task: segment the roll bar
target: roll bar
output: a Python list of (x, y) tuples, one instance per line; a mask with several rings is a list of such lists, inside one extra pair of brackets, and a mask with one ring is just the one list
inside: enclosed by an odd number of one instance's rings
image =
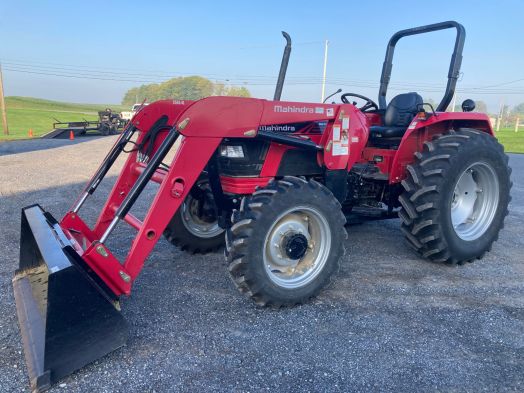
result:
[(388, 44), (385, 59), (383, 65), (380, 82), (379, 97), (379, 109), (386, 109), (386, 94), (391, 75), (392, 67), (392, 63), (395, 47), (400, 38), (413, 35), (426, 33), (451, 28), (456, 28), (457, 32), (454, 49), (451, 59), (448, 75), (448, 80), (444, 96), (435, 111), (444, 111), (452, 100), (459, 75), (462, 59), (462, 55), (465, 38), (465, 29), (462, 25), (455, 21), (444, 22), (417, 27), (399, 31), (392, 36)]

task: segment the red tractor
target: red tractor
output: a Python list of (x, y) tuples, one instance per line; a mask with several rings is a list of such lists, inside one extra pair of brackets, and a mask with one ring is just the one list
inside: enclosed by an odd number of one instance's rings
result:
[[(32, 388), (42, 390), (60, 378), (124, 344), (128, 330), (120, 313), (119, 298), (128, 295), (147, 257), (163, 234), (174, 244), (192, 252), (208, 252), (224, 244), (230, 274), (237, 288), (260, 305), (282, 306), (305, 302), (333, 279), (344, 251), (346, 220), (399, 218), (408, 244), (427, 260), (459, 265), (482, 257), (496, 240), (508, 210), (511, 171), (502, 146), (496, 141), (487, 115), (472, 112), (475, 103), (466, 99), (461, 113), (445, 113), (454, 94), (461, 63), (465, 29), (457, 22), (445, 22), (396, 32), (389, 42), (382, 72), (378, 103), (354, 93), (342, 93), (340, 105), (279, 101), (292, 43), (288, 35), (274, 101), (253, 98), (211, 97), (196, 101), (159, 101), (141, 109), (125, 129), (72, 209), (58, 222), (37, 204), (22, 210), (20, 266), (13, 281), (15, 296)], [(385, 104), (395, 45), (401, 37), (451, 28), (457, 31), (445, 95), (435, 110), (416, 92), (397, 95)], [(84, 201), (92, 194), (119, 155), (127, 152), (127, 160), (93, 228), (89, 228), (79, 214)], [(106, 244), (108, 239), (121, 221), (138, 230), (125, 259), (118, 261)], [(144, 218), (135, 217), (129, 210), (150, 181), (160, 184), (157, 193)], [(177, 149), (170, 164), (164, 162), (171, 149)], [(359, 108), (351, 99), (365, 100)]]

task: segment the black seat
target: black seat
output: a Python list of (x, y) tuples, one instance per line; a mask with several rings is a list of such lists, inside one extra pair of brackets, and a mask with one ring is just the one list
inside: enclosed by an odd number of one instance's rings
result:
[(375, 140), (385, 138), (398, 138), (402, 137), (413, 118), (419, 110), (419, 105), (423, 104), (423, 98), (418, 94), (413, 92), (398, 95), (393, 98), (388, 105), (384, 117), (384, 126), (370, 126), (370, 138)]

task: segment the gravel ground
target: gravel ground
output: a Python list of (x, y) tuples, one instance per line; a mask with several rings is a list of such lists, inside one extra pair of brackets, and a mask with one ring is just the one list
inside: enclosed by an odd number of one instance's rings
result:
[[(521, 233), (524, 214), (524, 156), (512, 155), (510, 162), (513, 168), (513, 200), (505, 228), (493, 249), (483, 260), (458, 268), (428, 263), (416, 257), (404, 243), (397, 219), (348, 227), (347, 253), (336, 283), (309, 304), (277, 311), (258, 308), (238, 293), (230, 281), (221, 252), (205, 256), (186, 256), (162, 239), (146, 263), (130, 298), (123, 302), (123, 314), (130, 326), (130, 339), (125, 347), (80, 370), (53, 388), (50, 392), (113, 392), (216, 391), (239, 392), (280, 391), (298, 392), (315, 391), (394, 391), (398, 392), (463, 391), (477, 392), (524, 391), (524, 241)], [(38, 202), (58, 218), (65, 212), (102, 159), (114, 138), (108, 137), (71, 145), (65, 141), (25, 141), (0, 144), (0, 210), (4, 234), (0, 239), (0, 392), (28, 391), (28, 384), (11, 283), (12, 274), (18, 263), (20, 207)], [(98, 193), (81, 212), (91, 223), (117, 171), (113, 171)], [(119, 226), (109, 247), (121, 254), (129, 244), (134, 232)], [(143, 209), (155, 189), (149, 189), (137, 209)]]

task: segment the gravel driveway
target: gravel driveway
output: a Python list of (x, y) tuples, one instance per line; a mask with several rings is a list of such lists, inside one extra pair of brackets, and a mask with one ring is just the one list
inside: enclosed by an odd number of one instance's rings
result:
[[(259, 308), (238, 293), (230, 281), (221, 252), (203, 256), (187, 256), (162, 239), (146, 263), (129, 299), (124, 300), (122, 311), (130, 326), (130, 339), (125, 347), (82, 369), (53, 388), (51, 392), (106, 392), (222, 391), (231, 392), (384, 391), (407, 392), (456, 391), (480, 392), (524, 391), (524, 238), (522, 233), (524, 216), (524, 156), (512, 155), (510, 161), (513, 168), (513, 199), (505, 228), (493, 249), (483, 260), (460, 267), (443, 266), (420, 260), (404, 243), (397, 219), (348, 227), (347, 251), (336, 283), (309, 304), (277, 311)], [(58, 218), (65, 212), (102, 159), (115, 137), (108, 137), (75, 144), (51, 141), (28, 141), (0, 144), (0, 214), (3, 234), (0, 238), (0, 392), (29, 391), (10, 278), (18, 264), (20, 207), (38, 202)], [(81, 212), (91, 224), (117, 172), (113, 169), (109, 178)], [(119, 254), (127, 249), (134, 233), (123, 225), (117, 228), (109, 246)], [(136, 209), (143, 210), (154, 191), (151, 187)]]

